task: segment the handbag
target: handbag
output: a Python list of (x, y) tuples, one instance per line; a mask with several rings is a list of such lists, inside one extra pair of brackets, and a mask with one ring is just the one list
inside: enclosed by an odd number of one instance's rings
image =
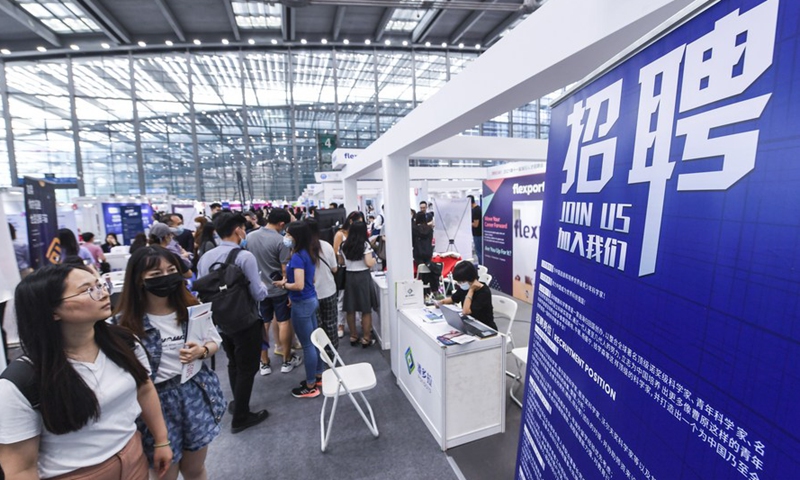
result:
[(340, 265), (337, 270), (334, 274), (334, 279), (336, 284), (337, 292), (345, 290), (346, 280), (346, 269), (344, 265)]

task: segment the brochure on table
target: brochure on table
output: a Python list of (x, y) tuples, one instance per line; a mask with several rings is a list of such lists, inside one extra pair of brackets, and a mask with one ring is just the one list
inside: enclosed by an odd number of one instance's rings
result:
[(655, 479), (796, 479), (800, 470), (800, 416), (796, 405), (800, 394), (800, 310), (798, 306), (800, 279), (800, 168), (800, 96), (800, 2), (792, 0), (722, 0), (711, 6), (557, 103), (552, 110), (545, 197), (516, 478)]

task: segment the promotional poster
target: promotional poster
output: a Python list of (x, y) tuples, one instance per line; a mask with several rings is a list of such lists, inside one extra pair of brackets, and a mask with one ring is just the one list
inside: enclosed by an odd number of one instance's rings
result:
[(545, 196), (516, 479), (793, 479), (800, 473), (800, 366), (800, 129), (800, 74), (799, 49), (800, 2), (785, 0), (725, 0), (715, 3), (557, 103), (552, 112)]
[(483, 187), (483, 262), (492, 278), (492, 287), (527, 303), (532, 303), (539, 245), (539, 236), (545, 188), (545, 174), (536, 174), (509, 178), (485, 180)]
[(24, 177), (24, 196), (26, 215), (26, 221), (31, 267), (36, 269), (49, 264), (59, 262), (61, 253), (60, 244), (57, 239), (58, 225), (55, 190), (53, 184), (46, 181), (29, 177)]

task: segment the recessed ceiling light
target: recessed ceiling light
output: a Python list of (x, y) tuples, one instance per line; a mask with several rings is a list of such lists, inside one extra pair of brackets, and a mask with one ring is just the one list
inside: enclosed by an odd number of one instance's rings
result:
[(444, 48), (446, 48), (448, 46), (446, 42), (442, 42), (441, 46)]
[(222, 44), (227, 45), (229, 44), (229, 40), (225, 38), (224, 38), (221, 40)]
[(37, 51), (42, 52), (46, 52), (47, 50), (46, 48), (42, 46), (38, 46), (37, 49)]
[(196, 45), (201, 45), (201, 40), (197, 39), (194, 39), (193, 42)]
[(101, 43), (101, 47), (104, 49), (109, 49), (110, 47), (111, 46), (107, 43)]
[(344, 45), (348, 45), (350, 43), (348, 39), (344, 39), (343, 42)]
[(272, 39), (271, 42), (274, 46), (275, 45), (278, 43), (277, 39)]
[(139, 41), (138, 44), (141, 47), (146, 47), (146, 43), (143, 41)]
[(76, 50), (76, 51), (80, 49), (81, 48), (77, 45), (75, 44), (71, 44), (73, 45), (70, 45), (70, 47), (72, 50)]
[(480, 44), (476, 44), (475, 47), (476, 49), (480, 49), (481, 47), (481, 45)]
[(371, 40), (370, 39), (366, 39), (364, 43), (366, 44), (364, 45), (369, 45), (371, 44)]
[(388, 39), (384, 41), (384, 44), (388, 46), (391, 45), (391, 40)]
[(251, 38), (251, 39), (248, 40), (248, 44), (252, 45), (255, 44), (255, 40)]
[(307, 40), (305, 39), (301, 39), (300, 43), (304, 45), (307, 44)]
[(7, 55), (8, 55), (12, 52), (8, 49), (7, 49), (3, 48), (5, 49), (0, 49), (0, 54)]
[(403, 46), (407, 46), (408, 45), (408, 41), (406, 40), (405, 39), (402, 43)]
[(173, 42), (170, 40), (166, 40), (165, 43), (168, 46), (173, 46)]
[(464, 43), (459, 43), (458, 46), (458, 48), (463, 49), (464, 47)]
[(325, 45), (328, 43), (327, 39), (323, 38), (321, 41), (322, 44)]

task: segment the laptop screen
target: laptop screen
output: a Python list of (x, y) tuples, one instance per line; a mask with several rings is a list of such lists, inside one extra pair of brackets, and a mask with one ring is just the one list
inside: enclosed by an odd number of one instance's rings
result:
[(466, 334), (467, 330), (465, 327), (464, 323), (461, 317), (461, 311), (455, 307), (447, 305), (442, 305), (441, 308), (445, 321), (451, 326), (456, 329)]

